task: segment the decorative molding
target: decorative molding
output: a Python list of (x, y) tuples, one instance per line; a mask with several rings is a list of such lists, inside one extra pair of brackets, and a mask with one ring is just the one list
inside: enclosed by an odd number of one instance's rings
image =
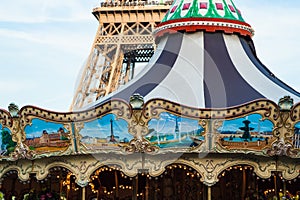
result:
[(285, 142), (283, 139), (275, 141), (272, 145), (270, 150), (269, 148), (267, 151), (267, 154), (270, 156), (283, 156), (296, 157), (299, 151), (293, 148), (293, 145), (290, 143)]
[(178, 116), (185, 117), (193, 119), (232, 119), (245, 116), (245, 115), (253, 113), (260, 113), (265, 118), (277, 120), (279, 116), (279, 109), (277, 105), (273, 102), (269, 100), (258, 100), (235, 107), (215, 109), (202, 109), (185, 106), (177, 103), (162, 99), (153, 99), (145, 103), (143, 115), (149, 119), (154, 118), (158, 118), (160, 113), (165, 112), (169, 112)]
[(138, 153), (136, 152), (145, 153), (152, 153), (157, 152), (159, 148), (155, 146), (152, 145), (149, 141), (144, 138), (139, 138), (141, 139), (135, 138), (129, 142), (129, 144), (123, 147), (123, 151), (129, 153)]
[(158, 26), (154, 31), (154, 33), (156, 37), (160, 37), (165, 34), (168, 33), (175, 33), (178, 31), (195, 32), (199, 30), (205, 30), (209, 32), (223, 31), (226, 33), (238, 33), (245, 36), (252, 36), (254, 35), (254, 31), (249, 24), (235, 20), (224, 19), (212, 18), (186, 18), (184, 19), (172, 20), (164, 22), (158, 25)]

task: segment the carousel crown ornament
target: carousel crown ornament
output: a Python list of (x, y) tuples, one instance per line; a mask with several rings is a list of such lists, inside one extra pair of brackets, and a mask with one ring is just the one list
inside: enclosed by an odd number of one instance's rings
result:
[(290, 111), (293, 106), (294, 102), (294, 100), (289, 96), (285, 96), (282, 98), (280, 98), (278, 105), (281, 111)]
[(132, 108), (132, 109), (136, 109), (137, 110), (142, 109), (142, 108), (144, 104), (144, 100), (143, 96), (139, 95), (141, 94), (136, 93), (134, 94), (130, 97), (130, 101), (129, 101)]
[(167, 32), (174, 32), (179, 31), (194, 32), (198, 30), (204, 30), (210, 32), (222, 31), (226, 33), (238, 33), (242, 35), (249, 36), (254, 36), (254, 31), (250, 25), (245, 22), (243, 18), (239, 9), (235, 5), (232, 1), (228, 0), (222, 2), (214, 0), (200, 0), (192, 1), (188, 0), (184, 1), (180, 0), (175, 0), (173, 4), (162, 21), (162, 22), (155, 31), (155, 34), (161, 35)]
[(12, 117), (19, 117), (18, 112), (19, 114), (19, 107), (14, 103), (10, 103), (8, 107), (8, 109)]

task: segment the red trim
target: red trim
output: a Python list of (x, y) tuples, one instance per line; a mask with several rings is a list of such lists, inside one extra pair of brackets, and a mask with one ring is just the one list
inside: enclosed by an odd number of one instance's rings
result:
[(156, 27), (160, 27), (165, 25), (179, 22), (194, 21), (208, 21), (219, 22), (232, 23), (246, 26), (251, 27), (248, 23), (243, 22), (236, 20), (216, 18), (179, 18), (181, 19), (168, 20), (170, 21), (163, 22), (157, 25), (159, 26)]
[(238, 33), (244, 36), (252, 36), (250, 32), (246, 30), (241, 29), (232, 27), (217, 26), (205, 25), (196, 25), (190, 26), (191, 25), (187, 26), (174, 27), (162, 30), (156, 33), (155, 37), (160, 37), (168, 33), (170, 34), (175, 33), (179, 31), (191, 32), (202, 31), (213, 32), (220, 31), (224, 31), (224, 32), (229, 34)]

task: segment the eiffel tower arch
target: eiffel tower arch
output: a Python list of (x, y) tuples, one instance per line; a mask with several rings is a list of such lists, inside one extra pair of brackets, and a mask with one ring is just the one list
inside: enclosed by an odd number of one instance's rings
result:
[(83, 70), (72, 101), (71, 110), (77, 110), (109, 94), (128, 82), (134, 77), (137, 63), (145, 63), (149, 61), (155, 50), (155, 42), (152, 33), (157, 24), (161, 21), (168, 10), (172, 2), (168, 1), (159, 3), (154, 1), (149, 2), (145, 1), (108, 1), (100, 3), (100, 7), (93, 8), (93, 13), (99, 23), (98, 29), (88, 58)]

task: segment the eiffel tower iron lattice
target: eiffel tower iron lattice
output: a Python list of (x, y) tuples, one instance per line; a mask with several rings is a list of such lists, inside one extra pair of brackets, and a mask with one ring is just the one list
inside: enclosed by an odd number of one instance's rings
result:
[(93, 14), (99, 22), (98, 29), (88, 58), (83, 70), (77, 87), (74, 95), (70, 110), (77, 110), (109, 94), (128, 82), (134, 77), (135, 64), (143, 62), (145, 63), (149, 61), (154, 52), (155, 46), (155, 42), (152, 33), (157, 24), (161, 22), (172, 2), (165, 1), (164, 3), (140, 1), (107, 1), (101, 3), (100, 6), (93, 9)]

